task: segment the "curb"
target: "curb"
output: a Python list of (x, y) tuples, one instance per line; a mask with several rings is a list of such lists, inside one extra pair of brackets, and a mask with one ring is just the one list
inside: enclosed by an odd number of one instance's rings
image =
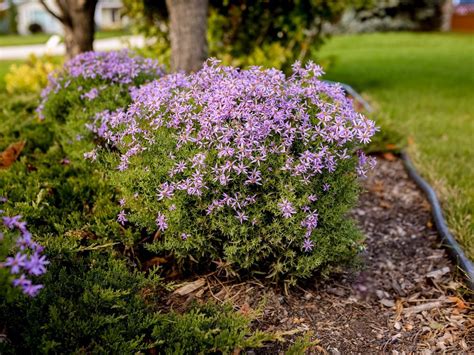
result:
[[(410, 160), (406, 151), (402, 150), (400, 156), (403, 162), (405, 168), (409, 176), (424, 193), (431, 206), (434, 223), (443, 244), (452, 258), (457, 264), (464, 274), (468, 288), (474, 291), (474, 265), (467, 257), (462, 249), (453, 236), (449, 231), (443, 215), (440, 203), (434, 190), (420, 175)], [(327, 82), (341, 85), (344, 90), (362, 105), (367, 112), (371, 113), (373, 110), (369, 103), (356, 91), (349, 85), (338, 82), (327, 81)]]

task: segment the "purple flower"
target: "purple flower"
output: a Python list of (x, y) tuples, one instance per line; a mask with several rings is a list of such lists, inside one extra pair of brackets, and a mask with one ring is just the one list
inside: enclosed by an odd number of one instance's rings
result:
[(128, 223), (128, 220), (126, 216), (127, 215), (125, 211), (123, 210), (121, 210), (119, 214), (117, 216), (117, 222), (121, 224), (122, 225), (124, 225), (127, 221)]
[(27, 231), (26, 231), (17, 239), (16, 244), (22, 251), (28, 248), (32, 248), (33, 244), (32, 238), (31, 234)]
[(186, 233), (182, 233), (181, 236), (182, 240), (187, 240), (190, 236), (190, 235)]
[(92, 88), (91, 90), (86, 93), (81, 95), (81, 97), (82, 99), (93, 100), (99, 95), (99, 90), (96, 88)]
[(13, 257), (8, 257), (4, 263), (3, 264), (4, 266), (8, 266), (10, 267), (10, 271), (13, 275), (19, 273), (21, 268), (25, 267), (26, 259), (27, 255), (26, 255), (19, 252)]
[(23, 293), (31, 297), (35, 297), (44, 286), (39, 284), (38, 285), (34, 285), (30, 283), (22, 285), (22, 289)]
[(328, 190), (329, 192), (330, 186), (328, 183), (326, 183), (324, 184), (323, 185), (323, 191), (327, 192)]
[(239, 212), (238, 210), (236, 217), (239, 221), (241, 225), (243, 222), (248, 220), (248, 216), (246, 216), (244, 212)]
[(155, 221), (157, 226), (158, 226), (158, 229), (163, 232), (164, 231), (165, 231), (168, 227), (166, 216), (160, 213), (158, 213), (158, 214)]
[(26, 278), (25, 274), (21, 274), (19, 278), (13, 280), (12, 282), (15, 287), (21, 287), (25, 286), (29, 284), (31, 284), (31, 282), (30, 280)]
[(37, 276), (45, 273), (46, 271), (46, 265), (50, 263), (46, 259), (46, 257), (41, 255), (37, 252), (35, 252), (25, 263), (25, 268), (30, 274), (35, 275)]
[(305, 252), (309, 252), (313, 250), (314, 246), (314, 245), (310, 238), (306, 238), (303, 243), (303, 249)]
[(283, 201), (278, 204), (278, 206), (284, 218), (290, 218), (292, 215), (296, 213), (296, 209), (293, 206), (291, 202), (290, 202), (286, 199), (283, 200)]
[(16, 215), (18, 216), (10, 217), (6, 216), (2, 217), (3, 221), (4, 224), (7, 228), (12, 229), (17, 225), (20, 220), (22, 216), (20, 215)]
[(170, 198), (173, 196), (174, 189), (175, 189), (174, 185), (170, 184), (167, 182), (166, 182), (162, 184), (161, 183), (161, 187), (158, 193), (158, 200), (160, 200)]
[(126, 200), (123, 198), (119, 200), (119, 205), (123, 207), (126, 203)]

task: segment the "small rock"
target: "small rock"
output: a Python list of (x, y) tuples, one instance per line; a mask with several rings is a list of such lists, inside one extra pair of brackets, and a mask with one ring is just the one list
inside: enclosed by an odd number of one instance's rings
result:
[(380, 303), (385, 306), (388, 307), (392, 307), (396, 304), (395, 303), (393, 300), (389, 299), (384, 299), (380, 300)]
[(448, 267), (444, 267), (441, 269), (435, 270), (430, 272), (426, 274), (426, 277), (431, 278), (438, 279), (444, 275), (450, 272), (450, 268)]
[(346, 294), (344, 290), (340, 288), (328, 288), (328, 292), (337, 296), (342, 297), (346, 295), (344, 294)]

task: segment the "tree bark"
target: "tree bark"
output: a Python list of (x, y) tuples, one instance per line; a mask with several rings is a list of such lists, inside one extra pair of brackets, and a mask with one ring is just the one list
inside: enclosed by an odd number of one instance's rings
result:
[(171, 63), (171, 69), (174, 71), (182, 71), (190, 72), (199, 70), (203, 63), (207, 57), (207, 22), (208, 0), (166, 0), (167, 7), (170, 21)]
[(441, 20), (441, 24), (440, 28), (442, 32), (449, 32), (451, 29), (451, 21), (453, 13), (453, 7), (452, 0), (445, 0), (445, 2), (443, 3), (441, 11), (442, 15)]
[(93, 50), (93, 45), (95, 30), (95, 25), (94, 18), (95, 10), (98, 0), (55, 0), (60, 13), (55, 12), (46, 4), (45, 0), (40, 0), (43, 5), (46, 9), (49, 12), (62, 23), (64, 30), (64, 39), (66, 50), (66, 59), (69, 59), (81, 53)]

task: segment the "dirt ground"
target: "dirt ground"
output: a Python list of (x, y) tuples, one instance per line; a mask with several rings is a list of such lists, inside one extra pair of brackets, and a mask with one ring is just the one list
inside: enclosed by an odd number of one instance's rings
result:
[[(170, 297), (170, 302), (187, 304), (194, 299), (212, 299), (218, 302), (232, 302), (239, 312), (257, 314), (254, 327), (277, 334), (285, 341), (270, 343), (264, 348), (247, 351), (247, 354), (280, 354), (291, 345), (297, 337), (310, 331), (315, 344), (307, 353), (348, 354), (371, 354), (378, 353), (401, 354), (428, 354), (435, 353), (474, 354), (474, 311), (471, 294), (463, 287), (461, 273), (448, 258), (440, 243), (431, 221), (430, 207), (423, 195), (408, 177), (400, 160), (379, 160), (376, 170), (364, 183), (366, 191), (361, 195), (359, 204), (352, 214), (366, 235), (366, 250), (362, 256), (364, 265), (360, 271), (347, 271), (328, 282), (308, 281), (287, 293), (263, 284), (256, 280), (243, 282), (219, 279), (214, 275), (197, 277), (184, 287), (195, 288), (181, 297)], [(170, 304), (173, 308), (180, 305)]]

